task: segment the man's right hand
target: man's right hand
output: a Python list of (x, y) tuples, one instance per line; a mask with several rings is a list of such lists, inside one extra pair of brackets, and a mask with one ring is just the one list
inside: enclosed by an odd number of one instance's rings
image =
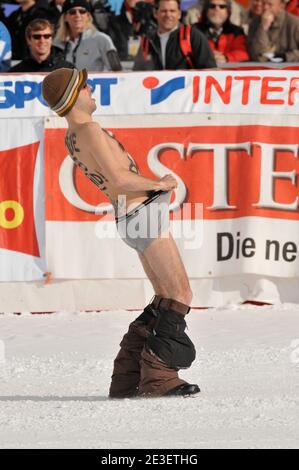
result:
[(157, 190), (168, 191), (174, 189), (178, 186), (178, 182), (177, 181), (172, 175), (168, 174), (169, 175), (166, 175), (158, 181), (158, 186)]

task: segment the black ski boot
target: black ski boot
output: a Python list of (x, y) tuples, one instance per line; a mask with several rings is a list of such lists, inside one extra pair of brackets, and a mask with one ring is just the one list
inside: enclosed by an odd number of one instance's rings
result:
[(175, 388), (168, 391), (164, 396), (186, 396), (195, 395), (199, 393), (200, 392), (200, 388), (195, 384), (190, 384), (186, 383), (175, 387)]

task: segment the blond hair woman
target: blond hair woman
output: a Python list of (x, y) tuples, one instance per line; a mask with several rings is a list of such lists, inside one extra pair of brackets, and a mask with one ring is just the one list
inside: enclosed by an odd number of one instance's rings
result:
[(91, 4), (86, 0), (66, 0), (63, 5), (62, 11), (57, 32), (53, 44), (63, 50), (65, 59), (73, 64), (76, 68), (81, 69), (85, 68), (89, 71), (100, 71), (121, 70), (121, 66), (116, 49), (110, 37), (103, 33), (98, 31), (94, 25), (91, 13)]

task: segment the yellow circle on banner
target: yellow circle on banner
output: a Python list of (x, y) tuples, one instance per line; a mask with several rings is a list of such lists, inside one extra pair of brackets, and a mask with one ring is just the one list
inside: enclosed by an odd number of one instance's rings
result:
[[(17, 227), (21, 225), (24, 219), (24, 211), (22, 206), (17, 201), (11, 200), (7, 200), (0, 202), (0, 227), (7, 229), (12, 229)], [(7, 209), (11, 209), (14, 211), (14, 215), (13, 219), (9, 220), (6, 217), (6, 211)]]

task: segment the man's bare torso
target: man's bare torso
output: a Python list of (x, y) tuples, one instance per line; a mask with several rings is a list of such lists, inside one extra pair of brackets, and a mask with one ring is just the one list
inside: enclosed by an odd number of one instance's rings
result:
[[(116, 187), (111, 183), (98, 162), (89, 150), (88, 140), (86, 134), (86, 126), (89, 124), (81, 124), (69, 127), (68, 131), (65, 137), (65, 143), (70, 155), (74, 162), (93, 183), (108, 197), (117, 213), (118, 196), (126, 196), (126, 211), (130, 209), (144, 201), (148, 196), (148, 192), (144, 191), (120, 193)], [(101, 132), (104, 139), (104, 146), (98, 148), (98, 152), (102, 152), (100, 157), (106, 159), (116, 159), (120, 169), (125, 169), (134, 173), (139, 174), (138, 166), (132, 157), (126, 151), (120, 142), (109, 132), (99, 126), (97, 132)]]

